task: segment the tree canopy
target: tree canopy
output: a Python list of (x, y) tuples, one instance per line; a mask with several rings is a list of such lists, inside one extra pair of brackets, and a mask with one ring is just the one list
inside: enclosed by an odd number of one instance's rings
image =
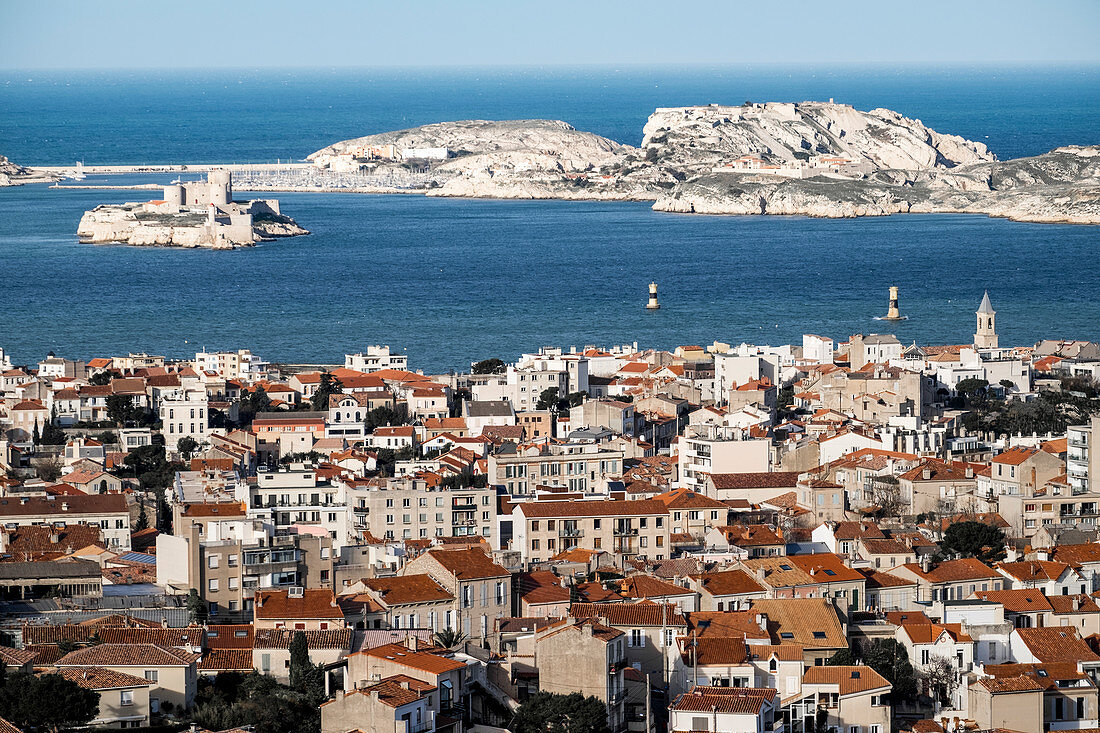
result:
[(574, 693), (563, 695), (546, 692), (539, 692), (530, 698), (517, 709), (510, 728), (515, 733), (610, 733), (605, 705), (597, 698)]
[(974, 557), (986, 562), (990, 562), (1003, 559), (1005, 555), (1005, 536), (1003, 530), (992, 525), (977, 521), (959, 521), (952, 524), (945, 530), (941, 544), (941, 552), (945, 555), (959, 554), (965, 557)]
[(57, 674), (36, 675), (24, 673), (19, 673), (6, 678), (0, 692), (0, 716), (22, 729), (34, 728), (53, 732), (85, 725), (93, 719), (98, 712), (100, 695), (96, 692), (85, 689)]
[(195, 588), (191, 588), (188, 595), (187, 602), (187, 607), (191, 623), (205, 624), (209, 615), (209, 610), (205, 602)]
[(321, 373), (319, 386), (311, 399), (311, 405), (314, 410), (321, 411), (327, 411), (329, 404), (329, 397), (334, 394), (341, 394), (343, 391), (343, 386), (339, 379), (329, 372), (326, 371)]
[(885, 677), (893, 686), (892, 694), (895, 700), (911, 699), (917, 692), (917, 677), (904, 646), (894, 639), (877, 639), (861, 648), (858, 654), (847, 648), (839, 650), (826, 663), (831, 666), (848, 666), (863, 663)]
[(504, 372), (506, 367), (505, 363), (501, 359), (493, 357), (477, 362), (472, 366), (472, 373), (477, 375), (494, 374), (499, 374)]
[(190, 721), (209, 730), (224, 730), (250, 725), (256, 730), (266, 733), (320, 733), (320, 714), (318, 706), (324, 699), (323, 688), (296, 689), (279, 683), (269, 675), (258, 674), (220, 673), (212, 682), (201, 678), (194, 706), (189, 712)]

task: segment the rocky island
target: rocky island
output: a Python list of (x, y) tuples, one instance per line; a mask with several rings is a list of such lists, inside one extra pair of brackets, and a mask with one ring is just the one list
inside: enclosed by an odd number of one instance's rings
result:
[(56, 180), (56, 176), (21, 166), (12, 162), (6, 156), (0, 156), (0, 187), (16, 186), (31, 183), (38, 183)]
[(309, 234), (291, 218), (281, 214), (278, 201), (273, 199), (233, 201), (231, 174), (227, 171), (215, 170), (208, 174), (207, 181), (175, 182), (164, 187), (164, 199), (115, 205), (102, 205), (84, 213), (78, 227), (78, 235), (84, 243), (116, 243), (140, 246), (169, 246), (195, 248), (231, 249), (277, 238)]
[(435, 196), (548, 199), (649, 200), (655, 210), (683, 213), (734, 214), (793, 214), (820, 217), (878, 216), (899, 213), (966, 212), (1034, 222), (1100, 223), (1100, 146), (1066, 146), (1038, 156), (1001, 161), (981, 143), (936, 131), (886, 108), (863, 111), (829, 101), (658, 108), (645, 125), (640, 147), (625, 145), (557, 121), (540, 120), (448, 122), (341, 141), (308, 156), (323, 173), (360, 172), (375, 190), (386, 190), (384, 182), (400, 174), (414, 182), (401, 188)]

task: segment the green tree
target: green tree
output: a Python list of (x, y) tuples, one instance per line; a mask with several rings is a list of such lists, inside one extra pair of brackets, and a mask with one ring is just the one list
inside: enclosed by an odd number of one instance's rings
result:
[(377, 427), (381, 427), (395, 425), (404, 425), (407, 421), (407, 406), (403, 403), (394, 408), (387, 406), (381, 406), (368, 412), (364, 422), (367, 432), (373, 432)]
[(188, 595), (187, 602), (187, 607), (189, 614), (191, 623), (204, 624), (208, 621), (209, 611), (206, 603), (195, 588), (191, 588)]
[(157, 528), (161, 533), (172, 534), (173, 525), (173, 521), (171, 508), (168, 504), (163, 491), (159, 490), (154, 492), (156, 499)]
[(64, 430), (59, 426), (58, 419), (57, 409), (55, 405), (52, 409), (50, 420), (46, 422), (41, 431), (40, 440), (42, 444), (51, 445), (63, 445), (66, 441), (66, 436)]
[(43, 480), (51, 483), (56, 481), (60, 478), (63, 468), (63, 464), (60, 458), (55, 457), (50, 459), (40, 461), (36, 467), (36, 475)]
[(466, 639), (466, 635), (449, 627), (434, 634), (434, 640), (437, 645), (449, 649), (453, 649)]
[(144, 410), (134, 405), (131, 395), (108, 395), (106, 407), (108, 417), (115, 425), (124, 426), (130, 422), (141, 422), (144, 417)]
[(974, 377), (970, 377), (961, 380), (956, 384), (955, 389), (957, 394), (970, 398), (974, 398), (978, 396), (984, 396), (985, 391), (989, 384), (987, 380)]
[(848, 648), (844, 648), (839, 650), (831, 657), (826, 661), (826, 665), (831, 666), (850, 666), (856, 664), (856, 659), (852, 651)]
[(136, 519), (133, 529), (135, 531), (140, 531), (149, 528), (149, 520), (145, 505), (144, 498), (139, 498), (139, 513)]
[(186, 436), (181, 438), (177, 442), (177, 450), (183, 457), (185, 461), (189, 461), (194, 453), (197, 452), (200, 446), (198, 442), (191, 436)]
[(241, 393), (239, 400), (238, 418), (242, 425), (249, 425), (252, 421), (257, 413), (265, 412), (270, 409), (271, 401), (262, 385), (258, 385), (251, 391), (246, 391)]
[(541, 410), (556, 409), (559, 401), (559, 391), (557, 387), (548, 387), (541, 392), (535, 406), (535, 410)]
[(473, 364), (472, 369), (472, 373), (476, 375), (497, 374), (503, 373), (506, 368), (505, 362), (498, 358), (489, 358)]
[(863, 662), (887, 679), (893, 686), (892, 696), (894, 701), (910, 700), (915, 698), (917, 693), (916, 675), (905, 647), (894, 639), (876, 639), (862, 650)]
[(301, 688), (306, 681), (309, 671), (313, 666), (310, 660), (307, 637), (303, 631), (295, 631), (289, 647), (290, 665), (289, 671), (290, 683), (291, 688)]
[(341, 394), (343, 390), (343, 386), (339, 379), (327, 371), (321, 374), (319, 385), (311, 400), (312, 409), (319, 411), (324, 411), (328, 409), (329, 403), (329, 397), (334, 394)]
[(1005, 536), (1003, 530), (992, 525), (977, 521), (958, 521), (950, 525), (944, 533), (940, 551), (945, 555), (960, 554), (964, 557), (974, 557), (986, 562), (991, 562), (1005, 558)]
[(510, 729), (516, 733), (610, 733), (605, 705), (598, 698), (575, 693), (564, 695), (546, 692), (539, 692), (522, 704), (516, 711)]
[(45, 674), (38, 676), (21, 672), (7, 680), (0, 692), (0, 716), (22, 729), (37, 729), (57, 733), (62, 730), (82, 726), (90, 722), (98, 712), (100, 694), (87, 690), (57, 674)]
[(109, 385), (113, 378), (113, 374), (108, 371), (100, 371), (93, 375), (89, 380), (90, 385), (104, 386)]

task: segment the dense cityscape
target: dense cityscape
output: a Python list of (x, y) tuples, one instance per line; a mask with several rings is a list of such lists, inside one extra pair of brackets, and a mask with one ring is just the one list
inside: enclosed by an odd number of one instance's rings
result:
[(516, 730), (860, 732), (1096, 729), (1100, 664), (1100, 493), (1089, 485), (1100, 476), (1100, 345), (1084, 341), (1042, 340), (1031, 346), (1002, 346), (988, 293), (976, 308), (973, 344), (905, 345), (891, 334), (808, 335), (795, 345), (683, 345), (670, 352), (627, 345), (541, 348), (511, 363), (489, 356), (458, 373), (426, 375), (399, 350), (376, 345), (329, 365), (275, 364), (248, 349), (196, 353), (191, 360), (136, 353), (83, 360), (50, 353), (36, 364), (16, 365), (0, 350), (0, 521), (5, 730), (77, 727), (400, 733)]

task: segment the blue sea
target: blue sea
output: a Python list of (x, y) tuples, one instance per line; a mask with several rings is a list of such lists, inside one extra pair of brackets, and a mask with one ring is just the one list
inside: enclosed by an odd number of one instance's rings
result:
[[(461, 200), (346, 194), (279, 194), (283, 208), (313, 234), (231, 252), (81, 245), (74, 234), (80, 214), (97, 204), (147, 198), (148, 192), (59, 190), (37, 185), (0, 190), (0, 344), (16, 362), (35, 362), (48, 351), (83, 358), (138, 349), (180, 357), (202, 348), (248, 347), (270, 360), (333, 362), (367, 344), (386, 343), (409, 352), (411, 365), (431, 371), (463, 368), (472, 360), (493, 356), (509, 359), (544, 344), (575, 345), (637, 341), (644, 346), (726, 342), (789, 343), (809, 331), (844, 339), (853, 333), (891, 330), (906, 342), (957, 343), (969, 340), (982, 290), (989, 288), (1004, 343), (1029, 344), (1046, 337), (1100, 339), (1100, 228), (1029, 224), (962, 215), (915, 215), (840, 221), (787, 217), (704, 217), (655, 213), (646, 204)], [(642, 68), (132, 72), (0, 72), (0, 153), (23, 164), (233, 162), (299, 159), (335, 140), (455, 118), (553, 118), (635, 145), (648, 115), (657, 106), (830, 98), (862, 108), (889, 107), (942, 131), (985, 142), (1001, 158), (1038, 154), (1059, 145), (1100, 143), (1100, 67), (875, 68)], [(887, 286), (898, 284), (907, 321), (891, 325), (872, 319), (885, 311)], [(661, 311), (644, 311), (648, 281), (660, 283)], [(162, 182), (168, 177), (89, 177), (87, 183)]]

